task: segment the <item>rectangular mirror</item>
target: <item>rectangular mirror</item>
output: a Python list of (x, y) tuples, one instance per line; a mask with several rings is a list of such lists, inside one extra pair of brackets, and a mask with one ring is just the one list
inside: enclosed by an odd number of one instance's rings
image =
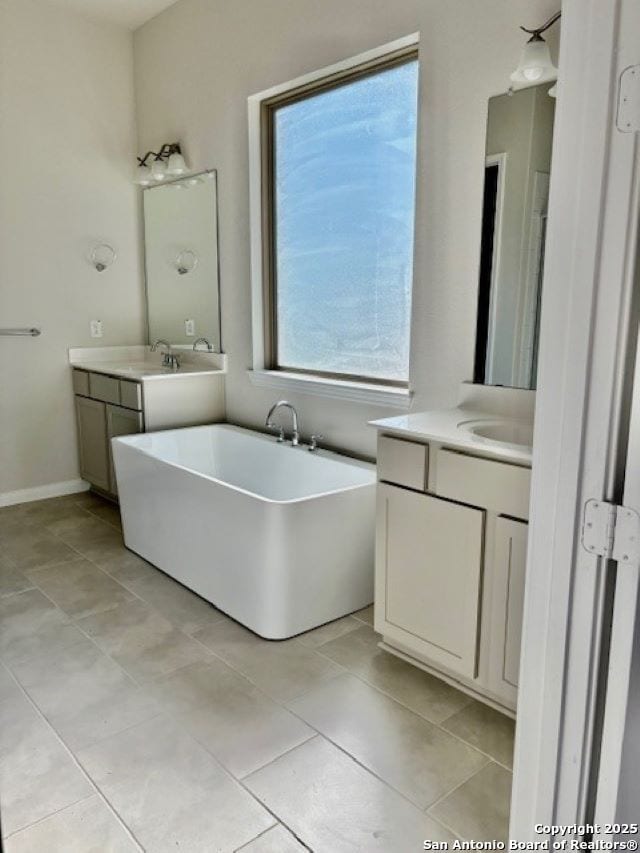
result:
[(204, 336), (216, 352), (221, 350), (219, 290), (217, 203), (216, 172), (211, 170), (143, 190), (145, 246), (146, 290), (149, 343), (161, 338), (174, 345), (189, 345)]
[(477, 383), (534, 389), (536, 384), (539, 319), (555, 105), (555, 98), (549, 95), (550, 83), (490, 98), (488, 113), (476, 348), (474, 379)]

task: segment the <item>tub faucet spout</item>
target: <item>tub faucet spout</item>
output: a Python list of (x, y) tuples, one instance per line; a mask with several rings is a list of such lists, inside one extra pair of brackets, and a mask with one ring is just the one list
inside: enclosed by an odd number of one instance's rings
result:
[(288, 401), (282, 400), (274, 404), (269, 411), (266, 420), (266, 427), (272, 430), (276, 430), (280, 432), (280, 441), (283, 437), (283, 428), (273, 423), (272, 417), (279, 408), (286, 408), (290, 410), (292, 417), (292, 437), (291, 442), (294, 447), (299, 445), (299, 440), (298, 417), (295, 408)]

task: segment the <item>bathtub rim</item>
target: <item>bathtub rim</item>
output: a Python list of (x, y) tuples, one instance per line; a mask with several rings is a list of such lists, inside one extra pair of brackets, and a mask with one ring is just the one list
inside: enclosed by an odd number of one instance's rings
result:
[[(190, 431), (203, 430), (219, 427), (226, 430), (249, 434), (270, 443), (278, 444), (277, 437), (249, 428), (225, 422), (176, 428), (149, 433), (139, 433), (126, 436), (118, 436), (111, 439), (112, 446), (116, 447), (116, 443), (129, 448), (155, 461), (232, 490), (267, 504), (285, 506), (303, 503), (377, 485), (375, 464), (339, 453), (322, 449), (313, 452), (321, 458), (325, 458), (368, 471), (373, 475), (371, 482), (352, 485), (285, 500), (273, 499), (204, 473), (188, 466), (165, 459), (150, 451), (138, 446), (137, 442), (146, 435), (158, 435)], [(309, 451), (307, 444), (289, 448), (295, 452)]]

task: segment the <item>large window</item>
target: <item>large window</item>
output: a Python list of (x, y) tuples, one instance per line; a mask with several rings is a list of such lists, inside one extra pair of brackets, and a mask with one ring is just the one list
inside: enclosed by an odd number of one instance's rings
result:
[(418, 66), (415, 47), (280, 94), (262, 104), (263, 283), (264, 287), (266, 366), (272, 369), (404, 386), (408, 383), (415, 193)]

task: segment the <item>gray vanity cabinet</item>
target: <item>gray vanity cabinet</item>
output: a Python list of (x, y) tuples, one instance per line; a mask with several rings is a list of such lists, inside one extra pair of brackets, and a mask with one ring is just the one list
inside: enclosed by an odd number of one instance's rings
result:
[(95, 488), (112, 497), (117, 496), (117, 487), (111, 452), (111, 441), (113, 437), (138, 433), (144, 431), (144, 422), (140, 384), (97, 373), (74, 369), (73, 376), (78, 434), (81, 476)]
[(82, 478), (103, 491), (109, 491), (110, 485), (109, 458), (107, 446), (107, 428), (105, 403), (80, 396), (75, 396), (79, 445), (80, 471)]
[(107, 436), (107, 441), (109, 461), (110, 493), (116, 495), (117, 493), (117, 485), (112, 455), (111, 439), (115, 437), (139, 433), (143, 431), (143, 419), (142, 412), (132, 410), (119, 406), (108, 404), (106, 408)]

